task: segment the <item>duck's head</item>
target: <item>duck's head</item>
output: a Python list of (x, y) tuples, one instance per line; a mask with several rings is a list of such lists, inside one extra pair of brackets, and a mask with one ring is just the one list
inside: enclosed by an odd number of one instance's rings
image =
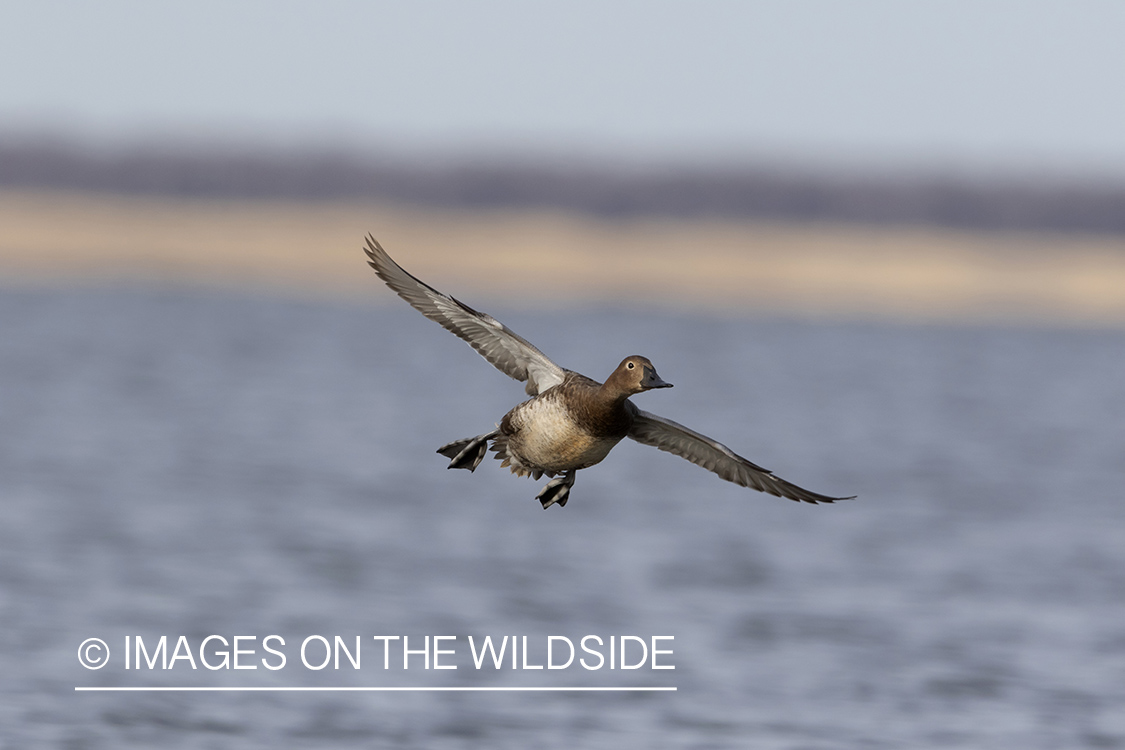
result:
[(657, 373), (654, 366), (646, 357), (635, 355), (626, 358), (622, 361), (606, 381), (605, 386), (625, 394), (630, 395), (657, 388), (669, 388), (673, 385), (662, 380)]

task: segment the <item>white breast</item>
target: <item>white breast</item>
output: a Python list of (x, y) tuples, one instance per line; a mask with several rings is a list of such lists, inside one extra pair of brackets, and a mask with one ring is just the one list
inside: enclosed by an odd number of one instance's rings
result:
[(514, 410), (512, 422), (515, 432), (509, 438), (508, 451), (521, 464), (529, 468), (536, 468), (548, 473), (559, 473), (570, 470), (586, 468), (602, 461), (621, 438), (594, 437), (573, 421), (564, 406), (553, 399), (540, 398), (525, 402)]

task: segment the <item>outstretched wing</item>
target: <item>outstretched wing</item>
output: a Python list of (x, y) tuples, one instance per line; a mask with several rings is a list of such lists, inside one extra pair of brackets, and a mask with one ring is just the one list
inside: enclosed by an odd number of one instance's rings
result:
[(722, 478), (733, 483), (784, 498), (811, 503), (832, 503), (838, 500), (854, 499), (854, 496), (842, 498), (826, 496), (806, 490), (775, 476), (769, 471), (736, 454), (725, 445), (675, 422), (635, 408), (633, 424), (628, 434), (632, 440), (672, 453), (713, 472)]
[(464, 340), (494, 366), (515, 380), (528, 382), (525, 389), (528, 394), (534, 396), (563, 381), (565, 371), (534, 346), (489, 315), (475, 310), (453, 298), (434, 289), (404, 270), (388, 255), (374, 238), (369, 234), (365, 250), (371, 266), (382, 280), (401, 297), (421, 313)]

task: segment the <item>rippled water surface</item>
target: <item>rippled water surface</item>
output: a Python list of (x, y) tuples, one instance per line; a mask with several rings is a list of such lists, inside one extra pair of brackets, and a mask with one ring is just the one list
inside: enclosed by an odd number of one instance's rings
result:
[[(813, 508), (734, 487), (675, 457), (623, 443), (603, 465), (580, 473), (568, 507), (544, 512), (533, 498), (542, 483), (516, 478), (490, 459), (474, 473), (445, 470), (437, 445), (489, 429), (523, 393), (464, 345), (402, 304), (372, 307), (302, 303), (179, 290), (27, 291), (0, 291), (0, 735), (2, 747), (847, 748), (1068, 748), (1125, 746), (1125, 336), (1120, 333), (839, 324), (607, 311), (556, 316), (491, 309), (563, 365), (601, 378), (626, 354), (646, 354), (675, 389), (636, 396), (638, 404), (715, 436), (784, 477), (820, 492), (861, 495), (855, 502)], [(671, 636), (673, 670), (474, 669), (465, 637), (528, 636), (534, 665), (549, 635), (587, 636)], [(284, 636), (288, 661), (282, 670), (124, 669), (124, 637), (200, 640), (209, 636)], [(676, 686), (665, 693), (75, 693), (75, 686)], [(373, 635), (455, 635), (455, 671), (384, 665)], [(299, 664), (299, 643), (310, 634), (364, 638), (362, 667), (312, 671)], [(107, 641), (109, 666), (89, 672), (76, 661), (77, 645), (90, 636)]]

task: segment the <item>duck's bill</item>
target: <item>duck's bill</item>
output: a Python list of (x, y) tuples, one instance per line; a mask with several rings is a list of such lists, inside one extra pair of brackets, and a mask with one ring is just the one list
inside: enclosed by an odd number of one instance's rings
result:
[(663, 381), (653, 368), (645, 367), (644, 374), (641, 385), (645, 390), (659, 388), (668, 388), (673, 387), (673, 384)]

